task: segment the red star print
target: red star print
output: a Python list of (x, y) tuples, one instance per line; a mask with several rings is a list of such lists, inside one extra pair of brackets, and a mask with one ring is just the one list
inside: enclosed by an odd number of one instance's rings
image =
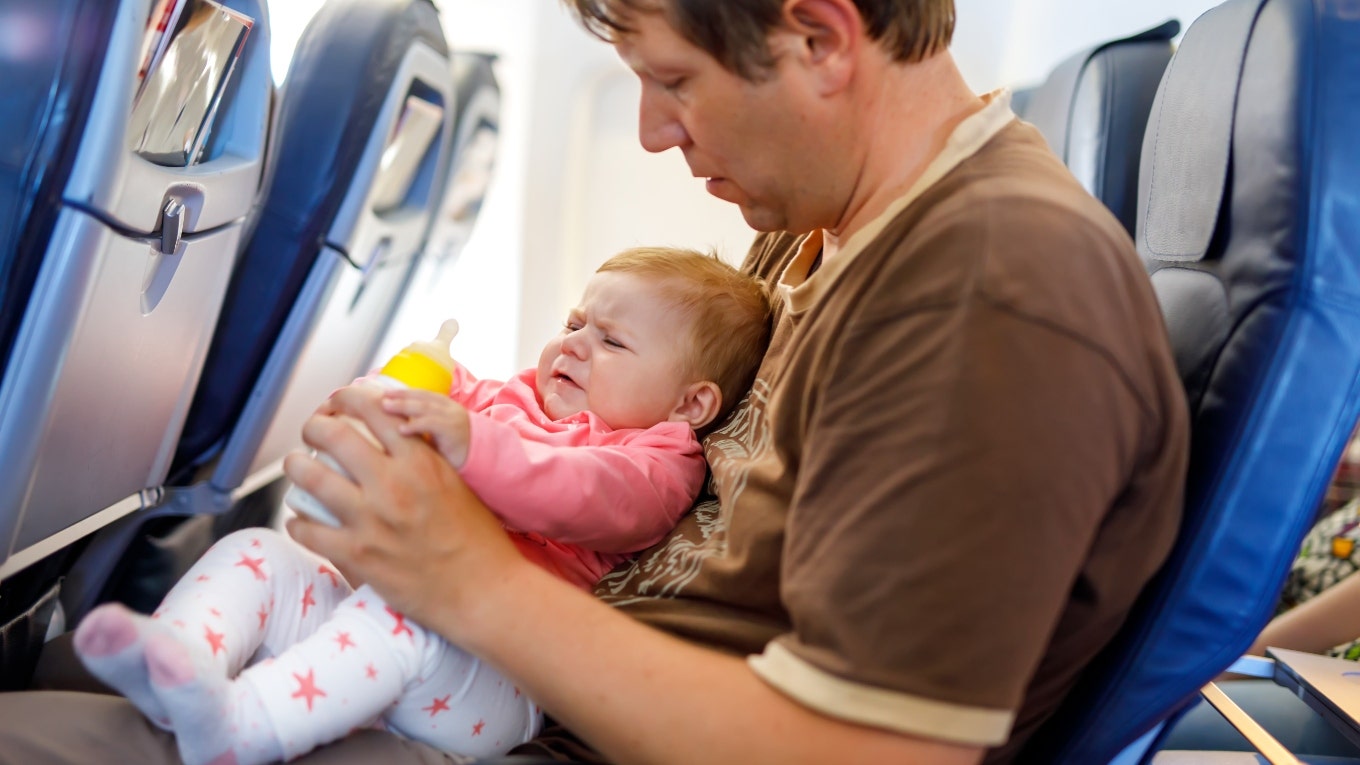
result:
[(316, 603), (312, 596), (313, 589), (313, 585), (309, 584), (306, 588), (301, 602), (302, 604), (302, 614), (305, 618), (309, 606), (314, 606)]
[(392, 632), (393, 635), (399, 635), (405, 633), (410, 636), (413, 641), (414, 635), (410, 627), (405, 624), (405, 615), (387, 606), (386, 611), (397, 621)]
[(235, 566), (243, 566), (249, 568), (252, 572), (257, 580), (263, 581), (267, 579), (262, 570), (261, 565), (265, 560), (264, 558), (252, 559), (244, 551), (241, 555), (241, 560), (236, 563)]
[(517, 686), (514, 689), (514, 694), (515, 698), (519, 698), (521, 694), (520, 688), (519, 690)]
[(259, 548), (262, 546), (260, 541), (257, 539), (251, 539), (250, 546), (255, 548)]
[(216, 608), (210, 608), (209, 613), (217, 617), (222, 617), (221, 611)]
[(205, 638), (211, 647), (213, 656), (220, 651), (225, 651), (224, 640), (224, 633), (214, 633), (211, 628), (205, 625)]
[(205, 582), (210, 580), (210, 577), (206, 575), (201, 574), (196, 577), (196, 581), (201, 582)]
[(181, 628), (185, 628), (187, 626), (185, 622), (181, 620), (177, 619), (172, 621), (173, 625)]
[(448, 702), (451, 697), (451, 693), (441, 698), (433, 698), (430, 706), (422, 708), (422, 711), (429, 711), (432, 718), (441, 711), (449, 711), (450, 709)]
[(354, 604), (356, 609), (366, 609), (366, 605), (367, 605), (365, 600), (359, 600)]
[(341, 653), (343, 653), (346, 647), (356, 647), (356, 644), (352, 641), (348, 632), (339, 632), (335, 638)]
[(472, 726), (472, 733), (473, 737), (481, 735), (483, 729), (485, 725), (485, 722), (479, 719), (477, 723)]
[(370, 679), (376, 679), (378, 672), (374, 665), (370, 663), (366, 669), (366, 676)]
[(290, 698), (304, 698), (307, 704), (308, 712), (312, 711), (313, 706), (313, 702), (316, 697), (325, 697), (327, 694), (316, 686), (314, 676), (314, 670), (310, 669), (305, 677), (297, 673), (292, 673), (294, 678), (299, 682), (299, 689), (292, 694)]
[(317, 572), (324, 575), (329, 578), (333, 587), (339, 587), (338, 574), (324, 565), (320, 565)]
[(260, 627), (262, 630), (265, 626), (268, 614), (268, 613), (264, 606), (262, 605), (257, 615), (260, 621)]

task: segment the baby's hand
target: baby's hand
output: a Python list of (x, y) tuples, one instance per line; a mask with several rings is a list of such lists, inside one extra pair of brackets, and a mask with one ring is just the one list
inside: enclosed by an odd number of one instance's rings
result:
[(397, 389), (384, 391), (382, 404), (385, 411), (391, 414), (403, 416), (408, 420), (398, 428), (403, 435), (420, 435), (429, 439), (440, 453), (456, 468), (461, 468), (466, 460), (470, 435), (469, 415), (465, 407), (446, 396), (427, 391), (412, 389)]

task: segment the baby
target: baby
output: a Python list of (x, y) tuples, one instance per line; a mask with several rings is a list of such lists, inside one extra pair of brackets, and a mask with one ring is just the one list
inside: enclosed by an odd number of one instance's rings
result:
[[(626, 250), (599, 267), (561, 333), (547, 343), (536, 366), (505, 382), (477, 380), (459, 366), (449, 397), (410, 389), (383, 393), (385, 411), (406, 417), (402, 432), (427, 438), (501, 519), (526, 558), (585, 590), (621, 561), (660, 540), (692, 504), (707, 471), (696, 434), (723, 419), (750, 385), (769, 339), (769, 305), (762, 285), (712, 256), (683, 249)], [(268, 529), (248, 529), (221, 539), (177, 584), (150, 618), (111, 603), (93, 610), (75, 632), (75, 649), (91, 672), (121, 692), (155, 723), (174, 732), (186, 763), (261, 763), (291, 758), (375, 723), (455, 755), (495, 757), (535, 736), (541, 721), (537, 707), (495, 670), (392, 610), (366, 585), (354, 590), (328, 562)]]

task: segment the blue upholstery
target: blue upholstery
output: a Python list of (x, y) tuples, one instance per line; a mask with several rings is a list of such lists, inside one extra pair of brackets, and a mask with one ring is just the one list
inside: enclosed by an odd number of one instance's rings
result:
[(0, 28), (27, 28), (38, 43), (23, 51), (11, 46), (0, 46), (0, 67), (5, 73), (5, 86), (0, 89), (0, 359), (7, 360), (52, 231), (89, 112), (114, 20), (115, 5), (74, 0), (13, 0), (0, 9)]
[(1138, 165), (1145, 127), (1156, 91), (1173, 51), (1171, 40), (1180, 30), (1180, 23), (1173, 20), (1132, 36), (1102, 44), (1077, 53), (1060, 64), (1040, 87), (1024, 91), (1017, 114), (1040, 129), (1051, 147), (1089, 192), (1103, 202), (1133, 236), (1138, 197)]
[(1278, 591), (1360, 411), (1360, 140), (1360, 18), (1350, 0), (1232, 0), (1205, 14), (1190, 28), (1168, 70), (1149, 121), (1142, 157), (1138, 237), (1165, 315), (1192, 410), (1192, 450), (1184, 521), (1173, 553), (1112, 646), (1085, 672), (1072, 696), (1030, 743), (1023, 762), (1102, 764), (1193, 698), (1198, 690), (1243, 652), (1274, 611)]

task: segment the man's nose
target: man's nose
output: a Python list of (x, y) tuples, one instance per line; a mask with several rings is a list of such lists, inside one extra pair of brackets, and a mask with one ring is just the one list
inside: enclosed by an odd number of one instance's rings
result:
[(667, 108), (660, 104), (655, 96), (649, 95), (648, 88), (644, 87), (639, 109), (639, 140), (643, 148), (649, 152), (658, 153), (674, 147), (682, 147), (688, 144), (689, 138), (684, 127)]

